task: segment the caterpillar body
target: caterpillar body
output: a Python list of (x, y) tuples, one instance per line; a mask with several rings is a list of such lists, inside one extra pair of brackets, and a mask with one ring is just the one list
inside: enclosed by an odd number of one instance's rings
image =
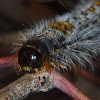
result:
[(81, 0), (81, 3), (78, 5), (76, 7), (71, 13), (66, 13), (60, 16), (56, 16), (54, 19), (50, 20), (43, 20), (33, 29), (29, 29), (27, 33), (23, 34), (21, 34), (23, 38), (22, 40), (21, 38), (21, 46), (19, 47), (17, 52), (18, 56), (18, 63), (17, 67), (23, 71), (26, 72), (36, 72), (43, 69), (49, 70), (52, 68), (54, 68), (58, 70), (61, 68), (61, 69), (65, 69), (69, 68), (73, 66), (73, 67), (77, 66), (77, 65), (85, 68), (86, 67), (86, 63), (90, 64), (91, 67), (89, 68), (93, 69), (93, 66), (92, 59), (96, 58), (100, 53), (100, 1), (96, 1), (92, 0), (88, 1), (84, 0)]

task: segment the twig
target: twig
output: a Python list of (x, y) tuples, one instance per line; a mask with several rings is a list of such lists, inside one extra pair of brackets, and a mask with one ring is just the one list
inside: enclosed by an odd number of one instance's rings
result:
[[(28, 96), (28, 94), (32, 92), (32, 93), (40, 91), (43, 91), (44, 88), (46, 91), (47, 87), (49, 81), (47, 77), (46, 81), (48, 81), (44, 84), (40, 84), (43, 82), (44, 82), (44, 80), (40, 78), (42, 77), (34, 74), (27, 74), (25, 75), (19, 79), (12, 83), (0, 90), (0, 100), (20, 100), (21, 98), (21, 100)], [(48, 77), (48, 75), (49, 74), (45, 73), (45, 78), (47, 74)]]
[(31, 76), (33, 75), (28, 75), (30, 74), (23, 76), (23, 77), (18, 80), (17, 80), (13, 83), (12, 83), (4, 88), (0, 90), (0, 99), (3, 100), (17, 100), (25, 98), (31, 91), (34, 92), (37, 90), (38, 90), (39, 86), (38, 84), (38, 80), (37, 79), (33, 79), (35, 78)]
[(52, 79), (51, 83), (52, 85), (65, 93), (68, 94), (68, 95), (76, 100), (92, 100), (90, 99), (85, 95), (78, 89), (69, 81), (64, 77), (58, 73), (54, 71), (51, 72), (51, 79), (52, 77), (51, 81)]
[(11, 67), (15, 65), (17, 61), (17, 57), (14, 55), (6, 57), (0, 57), (0, 67)]
[(24, 76), (18, 80), (17, 80), (9, 85), (5, 87), (6, 88), (0, 90), (0, 99), (3, 100), (17, 100), (25, 98), (30, 92), (35, 93), (33, 92), (42, 91), (48, 91), (50, 87), (54, 87), (59, 89), (73, 98), (77, 100), (91, 100), (86, 96), (78, 89), (70, 82), (65, 78), (61, 75), (55, 71), (51, 71), (51, 72), (52, 73), (44, 72), (37, 74), (28, 74)]

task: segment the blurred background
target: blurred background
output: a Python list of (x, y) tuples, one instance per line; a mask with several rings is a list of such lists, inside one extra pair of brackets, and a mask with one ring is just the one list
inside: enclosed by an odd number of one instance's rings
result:
[[(0, 0), (0, 56), (8, 56), (11, 52), (12, 50), (10, 42), (14, 41), (20, 35), (19, 32), (21, 30), (32, 27), (36, 23), (40, 20), (43, 19), (48, 19), (52, 18), (58, 14), (59, 15), (60, 15), (66, 12), (69, 12), (74, 9), (74, 8), (78, 3), (80, 1), (76, 0)], [(93, 83), (88, 80), (83, 78), (80, 76), (76, 76), (75, 73), (70, 73), (71, 78), (72, 76), (71, 81), (85, 93), (94, 100), (100, 100), (100, 86)], [(62, 92), (56, 89), (53, 89), (48, 92), (44, 93), (41, 92), (41, 93), (30, 94), (25, 100), (41, 100), (56, 100), (72, 100), (71, 98)], [(20, 75), (16, 75), (18, 74), (13, 71), (13, 68), (0, 68), (0, 89), (12, 82), (20, 77), (22, 76)]]

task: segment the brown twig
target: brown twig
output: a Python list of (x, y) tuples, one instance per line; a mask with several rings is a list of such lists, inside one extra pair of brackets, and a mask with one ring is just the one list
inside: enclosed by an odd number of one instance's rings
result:
[(52, 85), (65, 93), (68, 94), (68, 95), (76, 100), (92, 100), (90, 99), (85, 95), (77, 88), (69, 81), (64, 77), (55, 71), (52, 71), (51, 74), (51, 79), (52, 77), (51, 81), (52, 79), (51, 83)]
[[(28, 94), (32, 92), (32, 93), (40, 91), (47, 91), (49, 87), (49, 78), (48, 78), (50, 73), (44, 71), (44, 72), (40, 74), (41, 73), (31, 74), (27, 74), (23, 76), (19, 79), (12, 83), (0, 90), (0, 100), (18, 100), (22, 99), (21, 100), (28, 96)], [(45, 80), (44, 78), (45, 76)]]
[[(61, 75), (55, 71), (51, 71), (51, 75), (50, 73), (42, 72), (44, 73), (37, 75), (39, 74), (34, 75), (36, 74), (28, 74), (17, 80), (4, 88), (0, 90), (0, 99), (3, 100), (16, 100), (25, 98), (30, 92), (34, 92), (32, 93), (39, 91), (47, 91), (49, 88), (51, 86), (59, 89), (73, 98), (77, 100), (91, 100), (86, 96), (78, 89), (70, 82), (65, 78)], [(44, 81), (43, 77), (45, 76), (46, 78), (44, 83)], [(40, 80), (39, 78), (40, 76)]]
[(38, 90), (39, 86), (39, 84), (37, 83), (39, 83), (37, 78), (33, 76), (31, 75), (33, 74), (29, 74), (24, 76), (23, 77), (18, 80), (17, 80), (13, 83), (12, 83), (4, 88), (0, 90), (0, 99), (3, 100), (17, 100), (25, 98), (31, 91), (34, 92)]
[(17, 61), (17, 57), (14, 55), (6, 57), (0, 57), (0, 67), (11, 67), (15, 65)]

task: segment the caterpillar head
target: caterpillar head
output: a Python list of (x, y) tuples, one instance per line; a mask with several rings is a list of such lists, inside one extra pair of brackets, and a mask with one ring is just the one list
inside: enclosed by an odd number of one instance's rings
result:
[(33, 72), (34, 70), (35, 69), (40, 68), (44, 62), (48, 60), (48, 56), (46, 56), (50, 54), (49, 53), (48, 49), (44, 43), (39, 40), (35, 40), (31, 39), (29, 40), (19, 49), (18, 54), (18, 62), (21, 68), (24, 72)]

